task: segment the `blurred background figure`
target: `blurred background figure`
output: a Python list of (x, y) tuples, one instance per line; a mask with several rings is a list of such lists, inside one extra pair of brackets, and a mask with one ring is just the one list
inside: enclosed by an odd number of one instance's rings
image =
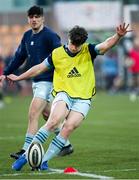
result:
[(132, 61), (131, 66), (129, 69), (129, 70), (131, 73), (132, 79), (132, 83), (131, 88), (132, 86), (130, 97), (131, 100), (136, 100), (136, 99), (139, 94), (139, 38), (135, 38), (133, 44), (133, 48), (132, 48), (130, 52), (129, 50), (129, 56), (131, 60)]
[(102, 67), (102, 72), (105, 82), (105, 90), (106, 90), (110, 93), (114, 93), (116, 89), (115, 89), (114, 85), (114, 81), (118, 75), (118, 62), (116, 52), (112, 51), (110, 51), (110, 53), (109, 51), (105, 57), (104, 55), (104, 58), (102, 60), (102, 64), (101, 69)]
[[(3, 89), (4, 88), (0, 87), (0, 108), (1, 110), (4, 106), (4, 98), (3, 95), (4, 97), (3, 93)], [(3, 74), (4, 64), (3, 58), (0, 56), (0, 75), (2, 75)]]
[(130, 80), (130, 99), (131, 101), (135, 101), (136, 100), (138, 95), (139, 95), (139, 38), (135, 37), (134, 36), (133, 44), (132, 48), (128, 50), (126, 61), (126, 66), (127, 64)]

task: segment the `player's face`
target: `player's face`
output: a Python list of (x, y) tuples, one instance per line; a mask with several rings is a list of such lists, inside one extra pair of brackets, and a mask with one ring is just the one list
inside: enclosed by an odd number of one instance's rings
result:
[(32, 29), (33, 30), (37, 32), (38, 31), (39, 31), (42, 26), (44, 22), (44, 17), (39, 15), (30, 15), (28, 18), (28, 22)]
[(82, 45), (78, 46), (75, 45), (70, 42), (68, 44), (68, 48), (72, 53), (76, 53), (80, 51), (82, 47)]

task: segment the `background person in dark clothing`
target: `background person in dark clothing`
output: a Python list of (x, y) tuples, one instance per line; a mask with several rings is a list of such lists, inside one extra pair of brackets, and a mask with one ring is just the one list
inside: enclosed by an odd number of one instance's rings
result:
[(130, 57), (131, 64), (129, 68), (129, 72), (131, 73), (132, 83), (131, 88), (130, 99), (131, 101), (135, 101), (136, 100), (138, 95), (139, 95), (139, 39), (137, 38), (135, 38), (133, 43), (133, 47), (128, 53), (129, 59)]
[[(3, 89), (4, 88), (0, 87), (0, 109), (4, 107), (3, 96)], [(4, 64), (3, 58), (0, 56), (0, 75), (2, 75), (3, 74)]]

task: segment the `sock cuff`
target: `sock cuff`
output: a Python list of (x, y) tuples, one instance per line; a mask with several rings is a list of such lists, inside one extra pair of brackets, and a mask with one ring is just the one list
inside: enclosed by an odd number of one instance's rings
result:
[(59, 140), (64, 144), (66, 143), (67, 139), (64, 138), (59, 134), (55, 137)]
[(47, 131), (44, 127), (42, 127), (38, 130), (44, 133), (44, 134), (48, 136), (52, 133), (48, 130)]
[(26, 133), (26, 137), (29, 137), (33, 138), (34, 136), (34, 135), (30, 133)]

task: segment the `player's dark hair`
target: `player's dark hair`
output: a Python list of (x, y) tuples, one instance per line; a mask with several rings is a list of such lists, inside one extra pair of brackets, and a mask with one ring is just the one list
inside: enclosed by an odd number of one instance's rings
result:
[(68, 34), (68, 36), (70, 40), (70, 42), (74, 45), (79, 46), (83, 44), (87, 39), (88, 38), (88, 34), (86, 30), (82, 27), (80, 27), (76, 25), (76, 26), (71, 29)]
[(43, 8), (35, 5), (36, 6), (32, 6), (27, 12), (27, 15), (30, 16), (36, 15), (43, 16)]

